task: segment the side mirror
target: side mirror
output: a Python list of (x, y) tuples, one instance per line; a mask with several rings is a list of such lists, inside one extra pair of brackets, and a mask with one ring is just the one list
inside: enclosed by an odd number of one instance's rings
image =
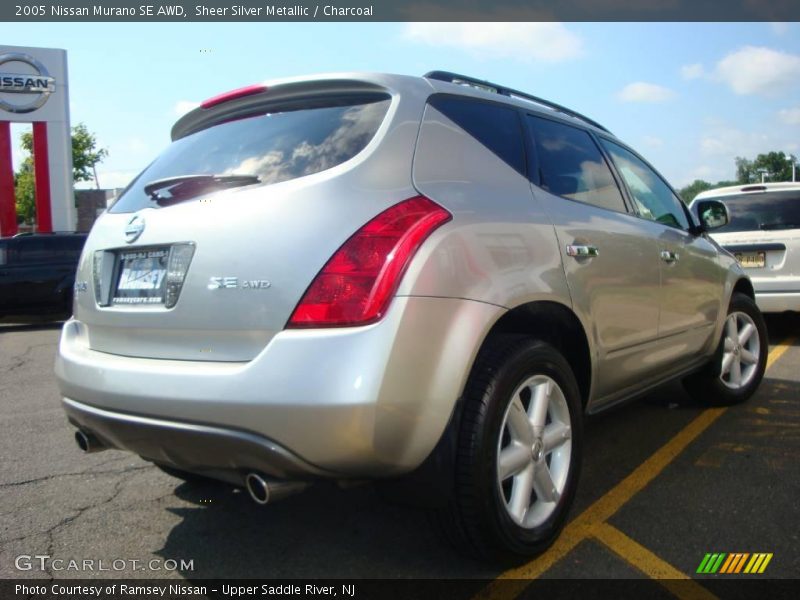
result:
[(707, 231), (719, 228), (728, 224), (730, 220), (728, 209), (724, 203), (717, 200), (702, 200), (697, 203), (695, 209), (702, 228)]

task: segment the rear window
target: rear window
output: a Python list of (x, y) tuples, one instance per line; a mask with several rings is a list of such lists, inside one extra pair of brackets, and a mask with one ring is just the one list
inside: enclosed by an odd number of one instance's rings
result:
[[(219, 124), (177, 140), (134, 180), (110, 209), (111, 213), (127, 213), (150, 207), (155, 208), (171, 204), (168, 187), (160, 188), (157, 194), (145, 193), (145, 187), (155, 181), (189, 175), (256, 175), (261, 184), (278, 183), (330, 169), (352, 158), (364, 149), (374, 136), (388, 111), (390, 100), (384, 95), (346, 99), (338, 98), (325, 104), (312, 107), (281, 109)], [(181, 199), (199, 196), (183, 193)], [(198, 191), (214, 191), (206, 186)]]
[[(800, 191), (780, 191), (720, 197), (716, 199), (725, 204), (728, 209), (730, 220), (728, 225), (717, 229), (713, 232), (738, 232), (743, 231), (800, 229)], [(696, 216), (697, 202), (692, 206)]]

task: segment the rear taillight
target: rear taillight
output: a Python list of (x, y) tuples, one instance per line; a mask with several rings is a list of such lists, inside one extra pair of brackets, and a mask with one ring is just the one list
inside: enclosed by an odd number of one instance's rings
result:
[(451, 218), (450, 213), (427, 198), (418, 196), (391, 207), (370, 221), (352, 236), (329, 260), (311, 284), (289, 320), (287, 328), (333, 327), (362, 325), (377, 321), (383, 316), (413, 255), (427, 237), (439, 226)]

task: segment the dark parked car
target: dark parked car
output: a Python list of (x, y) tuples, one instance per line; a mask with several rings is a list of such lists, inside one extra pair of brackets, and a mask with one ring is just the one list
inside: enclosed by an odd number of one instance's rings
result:
[(86, 239), (86, 233), (56, 232), (52, 233), (21, 234), (8, 238), (0, 238), (0, 317), (11, 315), (71, 315), (73, 290), (78, 261)]

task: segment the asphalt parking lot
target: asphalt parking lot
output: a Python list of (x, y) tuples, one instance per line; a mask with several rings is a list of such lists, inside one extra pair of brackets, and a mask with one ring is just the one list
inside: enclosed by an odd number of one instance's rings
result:
[[(727, 409), (707, 409), (692, 402), (678, 384), (667, 386), (641, 400), (587, 422), (586, 456), (577, 499), (570, 522), (554, 547), (538, 559), (507, 572), (460, 557), (434, 533), (423, 512), (384, 503), (369, 484), (346, 489), (323, 485), (269, 507), (257, 507), (245, 493), (220, 484), (187, 484), (135, 457), (115, 450), (89, 455), (79, 453), (61, 409), (52, 369), (61, 324), (0, 324), (0, 578), (147, 577), (190, 578), (234, 577), (283, 578), (541, 578), (698, 578), (688, 584), (693, 597), (711, 597), (702, 579), (726, 576), (695, 574), (706, 553), (773, 553), (765, 574), (739, 577), (793, 578), (800, 572), (799, 532), (800, 478), (797, 467), (800, 450), (800, 317), (770, 318), (771, 360), (760, 390), (748, 403)], [(20, 571), (15, 564), (19, 555), (44, 555), (65, 560), (128, 561), (122, 570), (86, 572), (33, 568)], [(192, 570), (167, 570), (166, 559), (192, 561)], [(140, 567), (154, 559), (162, 560), (160, 571)]]

